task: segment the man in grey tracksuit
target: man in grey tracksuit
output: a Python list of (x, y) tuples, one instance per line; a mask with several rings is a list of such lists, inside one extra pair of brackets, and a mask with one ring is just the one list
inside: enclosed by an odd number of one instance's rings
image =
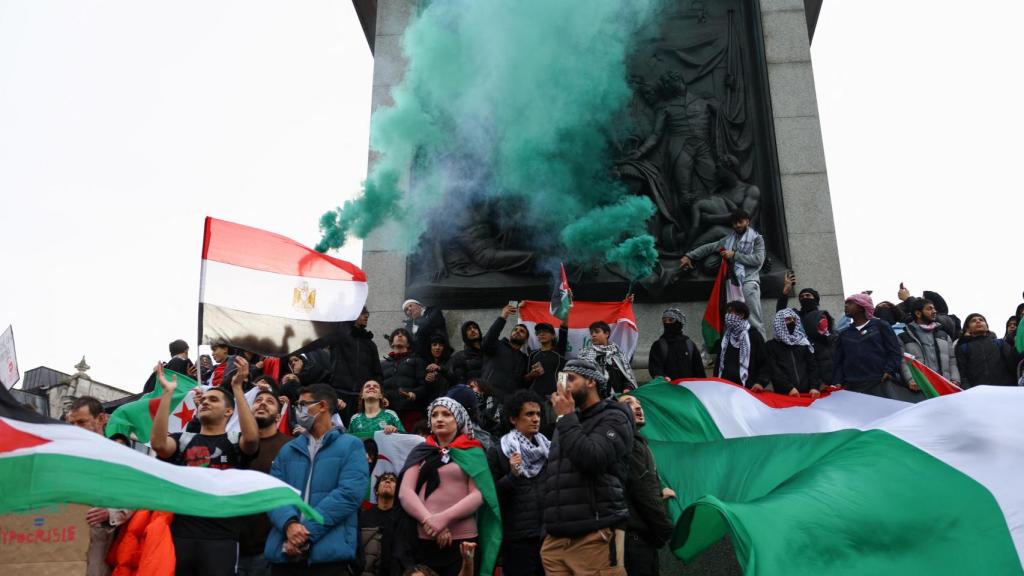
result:
[(762, 323), (760, 280), (759, 273), (765, 261), (765, 245), (763, 237), (750, 226), (750, 215), (741, 209), (733, 212), (730, 220), (734, 233), (718, 241), (706, 244), (689, 251), (681, 260), (680, 267), (684, 269), (694, 268), (697, 263), (712, 255), (719, 256), (729, 262), (731, 268), (729, 277), (726, 301), (740, 300), (740, 294), (750, 310), (749, 322), (764, 336), (765, 332)]

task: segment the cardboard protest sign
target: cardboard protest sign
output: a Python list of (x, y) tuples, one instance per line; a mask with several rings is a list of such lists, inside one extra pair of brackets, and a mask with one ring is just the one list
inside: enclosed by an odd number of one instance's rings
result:
[(23, 576), (64, 576), (70, 574), (84, 574), (86, 569), (86, 558), (90, 537), (90, 530), (85, 518), (88, 507), (68, 504), (60, 504), (0, 516), (0, 573)]

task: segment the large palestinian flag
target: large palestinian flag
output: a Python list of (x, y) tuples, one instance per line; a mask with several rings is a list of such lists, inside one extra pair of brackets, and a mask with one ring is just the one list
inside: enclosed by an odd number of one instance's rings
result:
[[(632, 358), (637, 346), (638, 334), (636, 322), (631, 302), (626, 301), (610, 302), (588, 302), (574, 301), (569, 314), (569, 340), (566, 357), (570, 359), (575, 358), (580, 350), (586, 346), (590, 339), (589, 327), (594, 321), (605, 321), (611, 328), (610, 341), (615, 343), (627, 358)], [(549, 302), (533, 301), (521, 301), (518, 309), (519, 321), (528, 327), (530, 333), (529, 348), (538, 350), (540, 346), (533, 329), (537, 323), (545, 322), (551, 324), (557, 330), (561, 323), (559, 319), (551, 315)]]
[(312, 518), (321, 519), (320, 515), (306, 504), (295, 489), (268, 475), (259, 472), (176, 466), (150, 457), (86, 430), (52, 420), (21, 408), (7, 390), (0, 386), (0, 514), (12, 511), (63, 503), (73, 503), (102, 507), (156, 510), (207, 517), (230, 517), (264, 512), (282, 506), (296, 506)]
[(284, 356), (336, 330), (341, 322), (354, 320), (361, 312), (367, 296), (367, 284), (364, 272), (351, 263), (319, 253), (283, 236), (246, 226), (207, 217), (203, 246), (199, 320), (201, 344), (209, 344), (221, 341), (265, 356)]
[(902, 575), (1024, 574), (1020, 562), (1024, 544), (1024, 491), (1018, 486), (1024, 459), (1024, 390), (1013, 387), (978, 386), (965, 392), (911, 404), (841, 390), (815, 399), (754, 392), (716, 380), (686, 380), (673, 384), (656, 380), (635, 392), (645, 407), (647, 423), (642, 432), (649, 438), (663, 481), (680, 495), (669, 504), (676, 526), (670, 546), (676, 555), (687, 562), (726, 534), (731, 535), (739, 562), (747, 575), (827, 574), (831, 576)]

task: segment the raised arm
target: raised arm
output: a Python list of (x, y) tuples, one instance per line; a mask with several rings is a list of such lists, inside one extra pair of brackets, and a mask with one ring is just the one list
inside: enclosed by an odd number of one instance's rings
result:
[(239, 446), (242, 452), (248, 455), (255, 454), (259, 448), (259, 429), (243, 390), (243, 384), (248, 381), (249, 369), (249, 363), (243, 356), (237, 356), (235, 360), (236, 371), (231, 381), (232, 392), (235, 397), (235, 409), (237, 414), (241, 432)]
[(163, 363), (158, 363), (155, 369), (158, 381), (162, 388), (162, 391), (156, 413), (153, 418), (153, 423), (150, 436), (150, 445), (160, 458), (167, 459), (177, 452), (177, 442), (172, 438), (168, 436), (168, 424), (172, 399), (178, 383), (176, 374), (169, 381), (164, 372)]

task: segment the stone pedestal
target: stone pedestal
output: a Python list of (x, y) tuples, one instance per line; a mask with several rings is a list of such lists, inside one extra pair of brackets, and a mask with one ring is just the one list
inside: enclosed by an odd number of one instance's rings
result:
[[(790, 257), (798, 279), (798, 287), (813, 287), (822, 294), (822, 307), (839, 316), (842, 311), (842, 281), (817, 108), (806, 18), (803, 0), (761, 0), (761, 24), (770, 91), (771, 107)], [(372, 233), (364, 242), (363, 265), (370, 281), (370, 293), (367, 305), (370, 312), (370, 327), (378, 337), (378, 345), (387, 348), (381, 337), (400, 324), (403, 318), (400, 307), (405, 297), (406, 275), (406, 256), (387, 249), (389, 230), (385, 227)], [(392, 104), (391, 91), (402, 79), (407, 64), (401, 48), (401, 36), (416, 8), (416, 0), (378, 0), (374, 43), (375, 61), (372, 104), (374, 109)], [(660, 316), (666, 304), (637, 303), (635, 307), (640, 339), (634, 364), (637, 369), (646, 368), (648, 352), (652, 343), (661, 333)], [(445, 311), (453, 344), (462, 347), (458, 329), (463, 320), (474, 319), (485, 329), (497, 315), (498, 308)], [(700, 344), (699, 329), (705, 302), (671, 303), (682, 310), (688, 319), (686, 332)], [(762, 305), (766, 326), (775, 310), (775, 301), (765, 300)]]

